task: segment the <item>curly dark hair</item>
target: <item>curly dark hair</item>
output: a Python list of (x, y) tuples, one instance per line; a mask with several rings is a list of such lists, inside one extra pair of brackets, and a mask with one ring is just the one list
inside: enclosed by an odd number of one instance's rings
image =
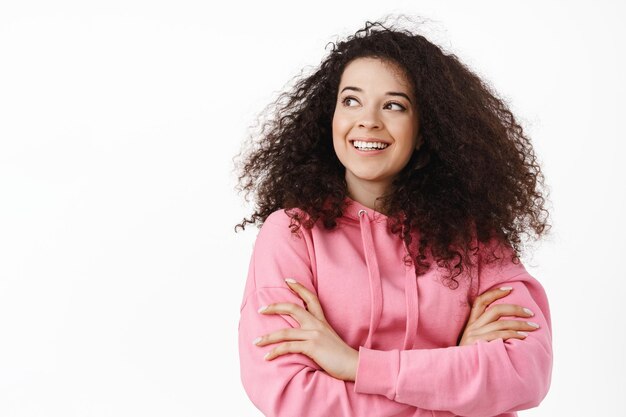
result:
[(246, 223), (263, 223), (272, 212), (285, 208), (290, 217), (292, 232), (296, 233), (301, 225), (310, 229), (320, 220), (326, 229), (334, 228), (345, 207), (347, 192), (345, 169), (333, 151), (332, 122), (341, 75), (348, 63), (360, 57), (376, 58), (399, 65), (411, 82), (417, 105), (423, 144), (396, 177), (387, 193), (380, 198), (391, 232), (397, 234), (411, 247), (411, 230), (420, 231), (416, 246), (404, 260), (416, 262), (416, 275), (422, 274), (430, 268), (429, 257), (448, 269), (447, 285), (452, 288), (459, 286), (455, 277), (472, 264), (470, 253), (476, 253), (478, 242), (486, 243), (494, 238), (509, 244), (513, 250), (512, 260), (517, 263), (523, 246), (522, 235), (538, 238), (548, 231), (544, 179), (530, 140), (507, 106), (489, 86), (452, 54), (447, 53), (421, 35), (381, 22), (367, 22), (364, 27), (345, 40), (332, 44), (332, 50), (311, 75), (301, 78), (289, 92), (283, 92), (274, 103), (273, 118), (264, 123), (259, 133), (242, 148), (243, 161), (239, 163), (238, 190), (255, 196), (256, 206), (253, 215), (234, 227), (245, 229)]

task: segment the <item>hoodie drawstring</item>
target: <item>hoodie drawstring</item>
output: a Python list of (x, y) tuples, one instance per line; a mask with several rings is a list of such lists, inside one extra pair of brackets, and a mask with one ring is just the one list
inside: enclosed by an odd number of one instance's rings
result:
[(380, 318), (382, 314), (382, 286), (380, 277), (380, 273), (373, 243), (370, 223), (365, 210), (360, 210), (358, 213), (360, 222), (362, 239), (368, 271), (370, 288), (370, 302), (371, 308), (369, 332), (364, 346), (371, 349), (372, 337), (380, 322)]
[[(372, 337), (379, 325), (382, 313), (383, 300), (382, 285), (379, 268), (372, 236), (370, 221), (365, 210), (359, 210), (358, 214), (359, 218), (362, 241), (368, 270), (370, 288), (371, 304), (370, 324), (368, 334), (364, 347), (371, 348), (372, 344)], [(417, 286), (415, 274), (413, 268), (405, 266), (405, 283), (406, 315), (406, 323), (404, 345), (405, 350), (414, 348), (416, 334), (415, 330), (418, 322), (418, 309)], [(404, 245), (406, 250), (406, 242)]]
[[(416, 337), (419, 311), (418, 306), (418, 291), (415, 272), (413, 268), (405, 266), (405, 293), (407, 317), (406, 318), (406, 327), (404, 345), (405, 350), (414, 348), (415, 341)], [(406, 242), (405, 244), (405, 250), (406, 248)]]

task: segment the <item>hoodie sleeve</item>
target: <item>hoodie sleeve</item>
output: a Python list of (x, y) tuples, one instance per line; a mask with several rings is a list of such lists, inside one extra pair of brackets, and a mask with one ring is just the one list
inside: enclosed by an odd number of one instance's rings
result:
[[(515, 264), (509, 260), (512, 248), (497, 244), (496, 253), (501, 260), (485, 263), (484, 254), (478, 259), (479, 293), (504, 285), (513, 287), (512, 293), (491, 304), (517, 304), (532, 310), (535, 315), (527, 319), (539, 323), (540, 329), (529, 332), (525, 339), (497, 339), (489, 342), (481, 341), (471, 345), (432, 349), (377, 351), (361, 347), (355, 385), (356, 392), (383, 395), (392, 400), (427, 409), (437, 410), (467, 417), (491, 416), (536, 407), (547, 394), (550, 385), (552, 368), (552, 350), (551, 321), (548, 300), (542, 285), (526, 271), (522, 263)], [(492, 240), (488, 248), (495, 247)]]
[(263, 315), (256, 312), (260, 307), (275, 302), (290, 302), (304, 307), (302, 300), (289, 290), (283, 280), (292, 276), (314, 293), (314, 255), (309, 235), (304, 231), (300, 238), (291, 235), (288, 216), (282, 211), (271, 214), (261, 228), (257, 237), (249, 267), (249, 271), (240, 312), (239, 337), (240, 374), (245, 391), (257, 408), (266, 416), (307, 417), (386, 415), (397, 415), (432, 416), (432, 412), (418, 409), (413, 405), (397, 402), (382, 395), (358, 393), (354, 392), (354, 382), (348, 382), (337, 379), (324, 372), (314, 361), (302, 354), (289, 354), (280, 356), (271, 361), (265, 361), (262, 357), (276, 345), (260, 347), (252, 344), (256, 337), (287, 327), (298, 327), (298, 323), (287, 315)]

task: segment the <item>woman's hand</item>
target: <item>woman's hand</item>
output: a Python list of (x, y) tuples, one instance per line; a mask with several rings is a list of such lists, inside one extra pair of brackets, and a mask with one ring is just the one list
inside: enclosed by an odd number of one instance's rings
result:
[(512, 289), (511, 287), (504, 287), (488, 291), (478, 296), (473, 304), (468, 321), (458, 344), (460, 346), (473, 344), (479, 340), (489, 341), (500, 338), (504, 340), (511, 338), (524, 339), (527, 335), (526, 331), (534, 331), (540, 326), (536, 323), (519, 320), (498, 320), (503, 316), (515, 316), (527, 318), (534, 315), (531, 310), (518, 305), (508, 304), (501, 304), (495, 305), (487, 310), (487, 308), (492, 302), (509, 294)]
[(258, 347), (285, 341), (275, 347), (266, 355), (265, 359), (270, 360), (288, 353), (300, 353), (306, 355), (314, 361), (329, 374), (338, 379), (349, 381), (355, 381), (358, 359), (358, 351), (347, 345), (327, 322), (318, 299), (316, 295), (294, 280), (286, 279), (288, 285), (305, 303), (306, 309), (291, 303), (275, 303), (260, 308), (259, 312), (263, 314), (288, 314), (300, 324), (300, 328), (287, 328), (256, 338), (254, 342)]

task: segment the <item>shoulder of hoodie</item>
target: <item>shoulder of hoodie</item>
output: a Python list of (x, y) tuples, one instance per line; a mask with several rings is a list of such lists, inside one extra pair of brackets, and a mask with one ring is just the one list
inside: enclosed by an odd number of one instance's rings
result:
[(531, 282), (537, 285), (541, 286), (534, 276), (530, 274), (522, 261), (522, 254), (518, 257), (514, 257), (514, 250), (509, 242), (496, 238), (492, 238), (486, 242), (482, 242), (478, 243), (478, 255), (481, 272), (481, 276), (483, 291), (490, 289), (497, 285), (501, 285), (504, 282), (514, 280)]
[[(300, 226), (297, 233), (294, 234), (291, 227), (293, 214), (297, 214), (304, 220), (310, 217), (304, 210), (296, 208), (292, 208), (290, 209), (280, 209), (273, 212), (268, 216), (261, 227), (260, 232), (264, 234), (278, 235), (283, 238), (289, 237), (290, 235), (293, 237), (302, 237), (302, 233), (310, 234), (310, 230), (306, 229), (304, 226)], [(292, 216), (289, 215), (290, 212)]]

